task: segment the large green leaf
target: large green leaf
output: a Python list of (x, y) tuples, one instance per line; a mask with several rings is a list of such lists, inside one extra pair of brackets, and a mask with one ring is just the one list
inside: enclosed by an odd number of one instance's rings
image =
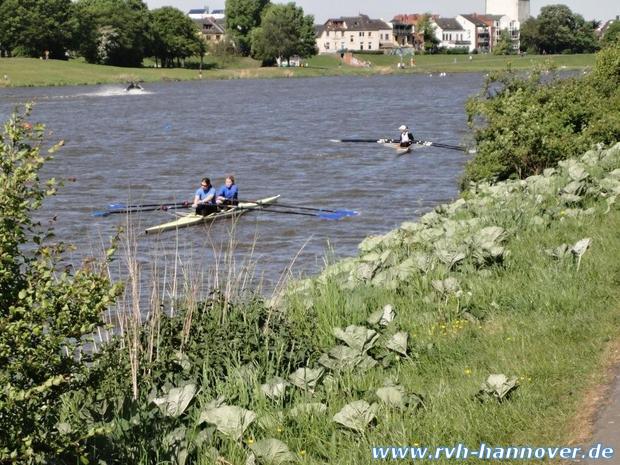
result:
[(250, 448), (255, 455), (257, 463), (267, 465), (279, 465), (296, 461), (295, 454), (291, 453), (287, 445), (278, 439), (270, 438), (266, 439), (260, 440), (250, 446)]
[(290, 375), (289, 376), (289, 381), (294, 385), (298, 387), (303, 390), (307, 390), (313, 392), (321, 379), (325, 372), (323, 368), (312, 369), (308, 368), (300, 368)]
[(367, 401), (360, 400), (362, 401), (356, 401), (346, 405), (333, 417), (333, 421), (345, 427), (358, 432), (363, 432), (376, 417), (375, 412), (376, 414), (377, 404), (369, 405)]
[(242, 437), (244, 433), (250, 425), (256, 418), (256, 413), (237, 406), (222, 406), (216, 408), (204, 410), (201, 414), (199, 418), (198, 424), (205, 422), (215, 425), (217, 430), (231, 437), (236, 440)]
[(334, 328), (334, 334), (336, 338), (341, 340), (347, 344), (351, 348), (356, 350), (361, 353), (371, 349), (375, 344), (379, 336), (376, 331), (360, 326), (351, 325), (343, 330), (340, 328)]
[(165, 416), (174, 417), (180, 416), (185, 410), (193, 398), (196, 392), (196, 386), (193, 384), (189, 384), (179, 388), (174, 388), (170, 390), (166, 396), (154, 399), (153, 401), (160, 409)]

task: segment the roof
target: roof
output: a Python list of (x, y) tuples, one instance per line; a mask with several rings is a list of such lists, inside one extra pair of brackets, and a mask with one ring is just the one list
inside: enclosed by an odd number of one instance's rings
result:
[(343, 31), (375, 31), (391, 29), (391, 25), (382, 20), (370, 18), (366, 15), (361, 14), (355, 17), (350, 17), (330, 18), (325, 22), (323, 30), (334, 31), (332, 30)]
[[(393, 17), (392, 23), (400, 23), (412, 25), (417, 25), (419, 21), (423, 19), (424, 17), (429, 15), (423, 14), (400, 14)], [(434, 20), (440, 17), (436, 15), (431, 14), (430, 18)]]
[(474, 13), (475, 14), (462, 14), (460, 15), (468, 21), (472, 23), (477, 26), (486, 27), (487, 23), (484, 22), (481, 17)]
[(453, 18), (438, 18), (434, 20), (434, 21), (440, 29), (444, 30), (463, 30), (463, 27)]
[(190, 9), (189, 13), (187, 14), (206, 14), (208, 13), (208, 9), (204, 8), (200, 8), (202, 9)]
[(324, 30), (325, 29), (323, 25), (314, 25), (315, 38), (316, 36), (317, 38), (321, 36)]
[(201, 19), (193, 19), (192, 21), (197, 24), (202, 33), (206, 33), (225, 34), (224, 20), (216, 20), (210, 17), (206, 17)]

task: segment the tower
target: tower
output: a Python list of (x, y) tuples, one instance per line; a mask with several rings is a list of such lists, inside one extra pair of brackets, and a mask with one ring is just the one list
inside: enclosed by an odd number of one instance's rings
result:
[(485, 14), (494, 15), (507, 15), (512, 20), (516, 20), (522, 23), (530, 17), (530, 0), (485, 0)]

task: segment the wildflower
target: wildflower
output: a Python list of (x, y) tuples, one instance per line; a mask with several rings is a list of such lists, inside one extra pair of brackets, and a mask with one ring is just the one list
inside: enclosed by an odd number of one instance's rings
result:
[(255, 442), (253, 438), (248, 438), (247, 440), (247, 444), (250, 445), (251, 445)]
[(470, 374), (471, 376), (472, 370), (468, 368), (467, 367), (464, 371), (465, 374), (469, 376)]
[(299, 455), (304, 456), (306, 453), (306, 451), (304, 450), (300, 450), (299, 453)]
[(283, 432), (283, 430), (280, 426), (279, 428), (278, 426), (277, 431), (279, 433)]

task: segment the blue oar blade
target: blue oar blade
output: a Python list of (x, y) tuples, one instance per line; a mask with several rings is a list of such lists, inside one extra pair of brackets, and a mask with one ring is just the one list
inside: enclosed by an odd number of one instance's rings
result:
[(108, 207), (110, 209), (126, 209), (128, 205), (120, 203), (115, 203), (113, 204), (109, 204)]
[(106, 217), (110, 215), (112, 213), (109, 211), (94, 211), (91, 216), (96, 217)]
[(332, 220), (339, 220), (346, 217), (351, 215), (336, 212), (323, 212), (325, 213), (321, 213), (317, 214), (317, 216), (323, 219)]
[(344, 209), (339, 209), (334, 212), (340, 214), (344, 216), (359, 216), (360, 214), (360, 212), (352, 210)]

